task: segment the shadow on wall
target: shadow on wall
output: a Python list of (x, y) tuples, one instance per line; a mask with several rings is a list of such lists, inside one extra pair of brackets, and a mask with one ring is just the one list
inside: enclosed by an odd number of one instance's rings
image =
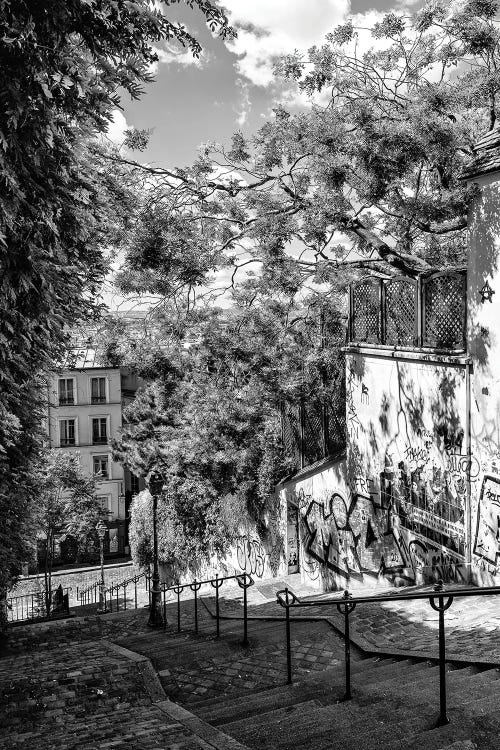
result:
[[(492, 332), (476, 322), (479, 309), (482, 305), (490, 304), (488, 300), (483, 300), (480, 292), (488, 279), (494, 279), (498, 271), (500, 247), (500, 183), (495, 183), (484, 186), (476, 199), (473, 211), (474, 219), (470, 229), (472, 239), (468, 269), (468, 287), (470, 291), (468, 301), (469, 333), (468, 331), (469, 352), (481, 366), (488, 365), (488, 349), (492, 344)], [(493, 289), (494, 293), (500, 294), (500, 289)]]

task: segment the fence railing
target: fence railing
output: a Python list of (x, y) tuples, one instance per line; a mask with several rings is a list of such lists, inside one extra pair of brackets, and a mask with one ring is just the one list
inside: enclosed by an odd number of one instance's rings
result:
[(319, 607), (329, 607), (336, 606), (338, 612), (344, 616), (344, 627), (345, 689), (344, 700), (351, 700), (350, 639), (350, 622), (349, 617), (358, 605), (365, 604), (419, 600), (428, 599), (430, 605), (438, 614), (439, 675), (440, 685), (440, 714), (436, 726), (441, 726), (449, 723), (447, 712), (446, 677), (446, 649), (444, 619), (444, 614), (457, 597), (472, 597), (494, 595), (500, 594), (500, 587), (493, 587), (458, 589), (446, 590), (441, 579), (434, 587), (433, 592), (420, 592), (412, 594), (354, 597), (346, 590), (342, 599), (313, 601), (300, 599), (287, 588), (277, 592), (277, 601), (286, 611), (287, 681), (290, 685), (292, 681), (291, 627), (290, 610), (298, 608)]
[(167, 592), (173, 591), (177, 599), (177, 632), (181, 632), (181, 593), (185, 590), (191, 590), (194, 594), (194, 615), (195, 633), (198, 634), (198, 592), (203, 585), (210, 585), (215, 589), (216, 631), (216, 637), (219, 638), (220, 634), (220, 615), (219, 590), (225, 581), (235, 580), (239, 586), (243, 591), (243, 637), (242, 646), (248, 646), (248, 612), (247, 591), (254, 583), (253, 579), (247, 572), (242, 572), (231, 576), (220, 577), (216, 574), (215, 578), (199, 581), (195, 578), (191, 583), (177, 584), (169, 586), (163, 585), (162, 590), (163, 624), (164, 630), (167, 626), (166, 610), (167, 604)]
[[(133, 608), (138, 609), (138, 584), (143, 580), (146, 590), (150, 595), (151, 585), (151, 573), (148, 571), (144, 571), (129, 578), (115, 583), (110, 586), (105, 588), (104, 593), (104, 609), (113, 612), (113, 607), (117, 613), (120, 609), (120, 602), (121, 600), (123, 610), (127, 610), (127, 594), (133, 587)], [(97, 591), (97, 597), (99, 597), (99, 585)]]
[(60, 586), (52, 592), (48, 608), (47, 603), (46, 591), (41, 591), (7, 598), (7, 620), (9, 623), (45, 619), (69, 614), (69, 593), (72, 589), (68, 587), (63, 588)]

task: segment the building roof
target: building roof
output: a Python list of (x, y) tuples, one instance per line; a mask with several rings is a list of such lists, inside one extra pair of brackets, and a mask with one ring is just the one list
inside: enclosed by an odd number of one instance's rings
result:
[(96, 349), (83, 346), (70, 348), (66, 351), (66, 355), (62, 364), (63, 369), (85, 369), (98, 367), (102, 366), (96, 360), (97, 353)]
[(497, 126), (485, 134), (475, 143), (473, 148), (475, 155), (470, 163), (464, 167), (460, 175), (460, 179), (464, 180), (493, 172), (500, 171), (500, 127)]

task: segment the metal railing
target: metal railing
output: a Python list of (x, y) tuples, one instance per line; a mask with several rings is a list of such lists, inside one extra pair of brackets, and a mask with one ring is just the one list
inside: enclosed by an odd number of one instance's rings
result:
[(446, 676), (446, 649), (444, 619), (444, 614), (457, 597), (471, 597), (500, 594), (500, 587), (490, 587), (446, 590), (441, 579), (434, 587), (433, 592), (421, 592), (412, 594), (354, 597), (346, 590), (342, 599), (313, 601), (307, 600), (301, 600), (287, 588), (277, 592), (277, 601), (286, 610), (287, 680), (288, 684), (292, 684), (291, 637), (291, 625), (290, 610), (298, 608), (336, 606), (338, 612), (344, 616), (345, 691), (344, 700), (348, 700), (352, 698), (351, 685), (350, 652), (350, 622), (349, 617), (358, 605), (376, 603), (409, 601), (422, 599), (428, 599), (430, 605), (438, 614), (439, 673), (440, 689), (440, 714), (436, 726), (441, 726), (449, 723), (447, 711)]
[(76, 595), (77, 601), (82, 605), (86, 605), (96, 603), (99, 598), (99, 581), (95, 581), (84, 589), (80, 589), (77, 586)]
[(215, 600), (216, 638), (220, 638), (220, 613), (219, 590), (225, 581), (235, 580), (243, 591), (243, 637), (242, 646), (248, 646), (248, 611), (247, 592), (248, 588), (254, 584), (253, 578), (246, 572), (242, 572), (231, 576), (219, 577), (217, 573), (216, 578), (199, 581), (195, 578), (191, 583), (177, 584), (170, 586), (162, 585), (163, 628), (166, 630), (167, 624), (166, 612), (167, 602), (167, 592), (173, 591), (176, 595), (177, 599), (177, 632), (181, 632), (181, 601), (180, 596), (183, 591), (189, 589), (194, 593), (194, 616), (195, 632), (197, 635), (199, 631), (198, 620), (198, 592), (203, 585), (211, 585), (215, 590)]
[(10, 623), (45, 619), (69, 614), (69, 593), (72, 589), (68, 587), (63, 588), (60, 586), (53, 591), (48, 609), (47, 606), (46, 591), (41, 591), (7, 598), (7, 621)]
[(144, 571), (134, 576), (130, 577), (122, 581), (117, 582), (104, 589), (104, 597), (105, 609), (113, 613), (113, 605), (117, 613), (120, 609), (120, 592), (122, 589), (122, 594), (123, 610), (127, 610), (127, 588), (133, 586), (134, 593), (133, 595), (134, 609), (138, 609), (137, 584), (144, 579), (146, 590), (150, 595), (152, 577), (150, 571)]

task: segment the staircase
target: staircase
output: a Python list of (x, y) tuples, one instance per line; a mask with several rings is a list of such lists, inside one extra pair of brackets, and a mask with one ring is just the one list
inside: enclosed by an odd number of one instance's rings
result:
[(352, 648), (352, 700), (343, 702), (344, 684), (343, 639), (323, 621), (292, 622), (293, 685), (286, 685), (286, 664), (283, 622), (249, 621), (250, 649), (241, 649), (241, 621), (223, 622), (220, 640), (214, 640), (214, 623), (205, 614), (198, 636), (185, 632), (123, 640), (123, 645), (147, 655), (153, 661), (167, 696), (251, 750), (297, 750), (304, 748), (319, 750), (376, 750), (500, 750), (500, 673), (499, 669), (449, 664), (447, 677), (449, 725), (435, 728), (439, 710), (439, 688), (438, 667), (431, 662), (412, 659), (372, 658)]

